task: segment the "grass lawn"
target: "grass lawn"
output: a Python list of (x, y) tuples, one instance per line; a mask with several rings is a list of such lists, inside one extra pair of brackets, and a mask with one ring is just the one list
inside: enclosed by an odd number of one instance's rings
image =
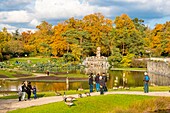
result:
[[(158, 91), (161, 92), (159, 91), (164, 91), (168, 92), (170, 89), (170, 87), (168, 86), (156, 86), (154, 87), (148, 87), (150, 88), (150, 92), (154, 92)], [(37, 92), (37, 95), (39, 98), (52, 96), (56, 96), (56, 95), (54, 91), (49, 91), (51, 92)], [(67, 95), (82, 93), (89, 92), (89, 89), (86, 89), (82, 91), (69, 90), (67, 91), (59, 91), (63, 96), (64, 92), (66, 92)], [(133, 87), (129, 89), (131, 90), (117, 89), (119, 90), (108, 89), (109, 92), (114, 91), (139, 91), (143, 92), (143, 87), (137, 87), (133, 88)], [(12, 93), (7, 96), (4, 96), (0, 97), (0, 99), (14, 99), (18, 98), (18, 95), (16, 93)], [(33, 94), (32, 97), (33, 99)]]
[(52, 76), (65, 77), (78, 78), (88, 78), (88, 75), (83, 74), (79, 74), (75, 73), (77, 74), (67, 74), (55, 75), (52, 74)]
[[(32, 73), (27, 71), (25, 71), (21, 70), (23, 71), (19, 70), (6, 69), (4, 70), (0, 70), (0, 75), (4, 75), (10, 78), (18, 78), (13, 75), (19, 75), (22, 74), (20, 75), (24, 74), (27, 75), (32, 76)], [(24, 77), (24, 76), (23, 75), (23, 77)]]
[(90, 97), (80, 98), (75, 101), (73, 106), (69, 107), (63, 102), (60, 102), (52, 103), (44, 105), (32, 107), (11, 111), (8, 113), (142, 113), (145, 111), (152, 111), (156, 109), (167, 109), (168, 105), (170, 101), (170, 97), (153, 97), (149, 96), (129, 95), (101, 95), (99, 96), (94, 96)]
[(146, 71), (148, 69), (144, 68), (114, 68), (110, 70), (120, 70), (133, 71)]
[[(56, 96), (56, 93), (53, 91), (49, 91), (51, 92), (37, 92), (37, 97), (39, 98), (52, 96)], [(59, 94), (60, 92), (63, 96), (64, 92), (66, 92), (67, 95), (75, 94), (89, 92), (89, 90), (78, 91), (72, 90), (68, 90), (70, 91), (59, 91)], [(0, 99), (17, 99), (18, 97), (19, 96), (15, 93), (11, 93), (7, 96), (1, 96)], [(33, 98), (33, 95), (30, 97)]]
[(15, 72), (4, 70), (0, 70), (0, 75), (4, 75), (10, 78), (14, 78), (14, 76), (12, 75), (17, 74)]
[(10, 62), (15, 63), (16, 61), (21, 62), (27, 62), (29, 60), (33, 63), (42, 62), (46, 62), (52, 58), (48, 58), (36, 57), (20, 57), (18, 58), (13, 58), (9, 60)]
[[(149, 90), (150, 92), (163, 91), (169, 91), (170, 90), (170, 86), (149, 86)], [(113, 91), (142, 91), (143, 93), (144, 89), (143, 91), (143, 87), (130, 87), (130, 90), (120, 89), (116, 90), (110, 89)]]

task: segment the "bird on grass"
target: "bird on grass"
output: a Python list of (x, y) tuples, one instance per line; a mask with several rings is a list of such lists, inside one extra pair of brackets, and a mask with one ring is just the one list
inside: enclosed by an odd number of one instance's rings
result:
[(82, 98), (83, 97), (81, 93), (79, 93), (78, 96), (80, 98)]
[(83, 91), (85, 89), (81, 88), (78, 88), (77, 91)]
[(86, 97), (91, 96), (89, 92), (85, 92), (85, 95), (88, 96)]
[(69, 96), (67, 97), (64, 91), (63, 100), (66, 101), (71, 102), (75, 100), (77, 99), (75, 97)]
[(69, 106), (70, 108), (74, 103), (71, 101), (67, 101), (67, 98), (64, 99), (65, 104)]
[(58, 96), (62, 95), (60, 92), (56, 91), (55, 92), (56, 96)]

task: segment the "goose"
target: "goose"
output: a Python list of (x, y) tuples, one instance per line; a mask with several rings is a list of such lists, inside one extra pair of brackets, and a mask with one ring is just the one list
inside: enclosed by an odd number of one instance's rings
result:
[(64, 91), (63, 99), (65, 102), (67, 98), (65, 93)]
[(74, 104), (71, 100), (71, 102), (66, 100), (68, 99), (66, 97), (64, 100), (65, 104), (69, 106), (70, 107)]
[(78, 96), (80, 98), (82, 98), (83, 97), (81, 93), (79, 93)]
[(75, 97), (70, 96), (66, 97), (66, 95), (64, 91), (63, 100), (66, 101), (73, 102), (71, 101), (76, 100)]
[(85, 95), (88, 96), (86, 97), (91, 96), (89, 92), (85, 92)]
[(83, 91), (85, 89), (81, 88), (78, 88), (77, 91)]
[(66, 102), (64, 103), (70, 107), (75, 103), (72, 102)]
[(55, 93), (57, 97), (58, 96), (63, 95), (61, 93), (56, 91)]
[(66, 98), (69, 99), (73, 101), (73, 100), (77, 100), (75, 99), (77, 98), (70, 96)]
[(123, 89), (128, 90), (130, 89), (130, 87), (126, 87)]

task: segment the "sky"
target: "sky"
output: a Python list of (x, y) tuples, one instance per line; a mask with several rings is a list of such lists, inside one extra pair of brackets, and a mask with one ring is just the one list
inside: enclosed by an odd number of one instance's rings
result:
[(77, 19), (81, 19), (85, 16), (91, 14), (97, 13), (101, 13), (107, 18), (109, 18), (113, 20), (118, 16), (125, 13), (126, 14), (132, 19), (136, 18), (145, 20), (144, 24), (153, 29), (156, 24), (161, 23), (159, 24), (163, 24), (167, 21), (170, 21), (170, 0), (0, 0), (0, 30), (1, 30), (5, 27), (7, 28), (9, 32), (15, 32), (19, 28), (19, 32), (28, 31), (28, 30), (35, 31), (36, 30), (36, 26), (40, 24), (42, 21), (46, 21), (54, 26), (58, 23), (62, 22), (72, 17), (76, 18)]

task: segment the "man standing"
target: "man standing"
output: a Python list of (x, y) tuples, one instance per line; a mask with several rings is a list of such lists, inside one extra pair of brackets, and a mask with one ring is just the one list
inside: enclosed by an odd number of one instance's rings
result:
[(100, 91), (100, 87), (99, 80), (99, 75), (100, 77), (99, 72), (95, 78), (96, 86), (96, 90), (97, 92)]
[(144, 83), (144, 93), (148, 93), (149, 91), (149, 81), (150, 79), (147, 72), (145, 72), (144, 75), (144, 81), (143, 79)]
[(99, 77), (100, 90), (100, 94), (103, 95), (104, 93), (104, 86), (105, 82), (102, 76)]
[(93, 73), (91, 73), (89, 77), (89, 82), (90, 92), (93, 92), (93, 75), (92, 77)]
[(26, 88), (27, 88), (27, 90), (28, 100), (30, 100), (32, 87), (31, 84), (31, 82), (28, 82), (28, 84)]
[(107, 81), (107, 77), (105, 73), (102, 74), (102, 75), (104, 82), (104, 87), (103, 88), (105, 92), (109, 91), (107, 89), (106, 83)]

